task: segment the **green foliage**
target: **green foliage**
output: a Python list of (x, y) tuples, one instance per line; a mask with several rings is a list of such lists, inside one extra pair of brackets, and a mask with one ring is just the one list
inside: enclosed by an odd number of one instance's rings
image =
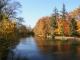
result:
[[(45, 36), (52, 35), (60, 35), (65, 36), (63, 35), (68, 36), (75, 36), (79, 34), (80, 32), (80, 28), (79, 30), (80, 26), (79, 27), (80, 23), (77, 24), (78, 20), (80, 20), (79, 16), (80, 14), (79, 12), (80, 8), (77, 9), (71, 12), (67, 12), (65, 6), (65, 4), (63, 4), (62, 9), (59, 13), (56, 7), (55, 8), (52, 15), (50, 17), (49, 15), (47, 19), (47, 17), (41, 18), (40, 18), (36, 24), (36, 26), (34, 28), (34, 34), (37, 35)], [(77, 16), (76, 18), (72, 18), (76, 16)], [(78, 33), (77, 34), (77, 32), (78, 32)]]
[(64, 35), (64, 29), (65, 25), (63, 23), (61, 26), (61, 31), (60, 33), (63, 37)]
[(66, 10), (65, 5), (64, 3), (62, 9), (61, 13), (63, 14), (61, 16), (64, 20), (66, 16), (65, 17)]
[(70, 34), (68, 35), (73, 36), (77, 35), (76, 28), (77, 30), (77, 24), (75, 20), (75, 18), (72, 18), (70, 21)]
[(52, 12), (54, 12), (52, 16), (52, 24), (51, 25), (54, 29), (57, 28), (57, 19), (56, 19), (58, 16), (58, 11), (56, 7), (55, 7), (54, 11)]
[(61, 18), (63, 21), (62, 22), (61, 29), (61, 33), (60, 34), (64, 36), (64, 27), (66, 26), (64, 26), (65, 14), (66, 13), (65, 4), (63, 4), (62, 11), (61, 10), (62, 15), (61, 13)]

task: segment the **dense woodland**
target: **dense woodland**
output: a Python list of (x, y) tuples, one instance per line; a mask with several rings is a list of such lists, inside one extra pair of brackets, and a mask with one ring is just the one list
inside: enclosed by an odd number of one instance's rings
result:
[(31, 27), (27, 27), (21, 23), (25, 20), (23, 18), (18, 16), (19, 13), (21, 13), (20, 7), (21, 9), (21, 5), (18, 1), (10, 0), (0, 0), (0, 40), (4, 40), (2, 39), (6, 40), (4, 39), (8, 40), (12, 40), (13, 38), (13, 40), (18, 38), (22, 36), (28, 36), (31, 32)]
[(33, 30), (34, 34), (37, 35), (45, 37), (50, 35), (51, 36), (59, 35), (64, 36), (80, 36), (80, 6), (74, 10), (70, 12), (67, 11), (64, 3), (62, 6), (62, 10), (61, 11), (57, 11), (59, 10), (55, 7), (52, 14), (49, 16), (47, 16), (40, 18), (36, 24), (36, 25)]
[(61, 10), (62, 11), (57, 11), (59, 10), (55, 7), (52, 14), (49, 16), (47, 16), (40, 18), (36, 24), (36, 25), (33, 29), (33, 31), (30, 26), (28, 27), (27, 27), (21, 23), (25, 20), (23, 18), (18, 16), (18, 14), (21, 12), (20, 7), (21, 9), (21, 5), (18, 1), (10, 0), (0, 0), (0, 39), (9, 39), (9, 40), (13, 38), (14, 39), (15, 39), (22, 36), (27, 36), (34, 33), (35, 35), (39, 35), (44, 37), (49, 36), (61, 35), (62, 36), (80, 36), (80, 6), (74, 10), (70, 12), (67, 11), (64, 3)]

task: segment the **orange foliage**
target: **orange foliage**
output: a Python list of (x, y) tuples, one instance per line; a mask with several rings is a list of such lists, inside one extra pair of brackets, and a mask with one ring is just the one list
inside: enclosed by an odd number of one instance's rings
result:
[(77, 14), (77, 10), (73, 10), (75, 11), (70, 12), (70, 16), (73, 17), (75, 17)]
[(72, 18), (76, 18), (75, 19), (77, 22), (77, 30), (76, 30), (80, 35), (80, 7), (78, 7), (78, 8), (71, 12), (70, 13), (66, 12), (65, 14), (65, 18), (63, 19), (64, 18), (60, 18), (60, 16), (56, 17), (57, 21), (56, 19), (57, 23), (57, 27), (59, 27), (54, 31), (54, 29), (51, 25), (52, 21), (52, 16), (49, 17), (49, 16), (44, 17), (40, 18), (36, 24), (36, 25), (33, 30), (35, 35), (47, 36), (45, 35), (50, 34), (52, 33), (56, 31), (56, 34), (61, 34), (62, 30), (62, 27), (60, 26), (64, 25), (64, 33), (65, 35), (69, 35), (70, 29), (70, 21)]
[(44, 17), (40, 18), (36, 24), (35, 28), (34, 26), (34, 31), (35, 35), (41, 35), (45, 37), (47, 34), (49, 27), (50, 23), (49, 25), (50, 22), (49, 21), (51, 18), (47, 16), (48, 17)]
[(69, 34), (70, 26), (68, 20), (59, 20), (58, 23), (58, 34), (60, 34), (62, 30), (61, 27), (64, 22), (64, 34), (68, 35)]
[(78, 7), (78, 8), (71, 12), (70, 13), (71, 18), (75, 17), (77, 21), (78, 20), (80, 19), (80, 7)]

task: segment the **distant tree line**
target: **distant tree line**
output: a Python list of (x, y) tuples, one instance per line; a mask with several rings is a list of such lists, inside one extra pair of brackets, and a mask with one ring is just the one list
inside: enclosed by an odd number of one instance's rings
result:
[(43, 17), (39, 19), (34, 28), (33, 31), (35, 35), (39, 35), (45, 37), (50, 35), (53, 36), (57, 35), (66, 36), (80, 36), (80, 6), (76, 9), (70, 12), (67, 12), (66, 7), (65, 9), (65, 5), (64, 3), (61, 11), (57, 11), (59, 10), (55, 7), (52, 14), (49, 16)]

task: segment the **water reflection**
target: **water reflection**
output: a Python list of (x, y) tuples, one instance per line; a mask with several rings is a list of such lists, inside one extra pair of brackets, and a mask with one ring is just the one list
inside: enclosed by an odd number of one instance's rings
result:
[(46, 54), (50, 55), (46, 57), (50, 57), (49, 56), (53, 58), (50, 60), (80, 60), (80, 42), (75, 41), (75, 42), (64, 41), (60, 41), (52, 39), (51, 40), (43, 38), (35, 37), (36, 42), (39, 48), (41, 53), (43, 54), (41, 55), (48, 55)]
[(0, 57), (3, 56), (5, 57), (1, 58), (0, 59), (1, 60), (1, 59), (4, 60), (80, 60), (80, 42), (75, 41), (75, 42), (64, 41), (60, 41), (52, 39), (41, 38), (36, 36), (34, 37), (22, 38), (19, 43), (19, 41), (14, 42), (16, 43), (9, 42), (3, 43), (5, 44), (0, 44)]
[(11, 53), (9, 52), (15, 48), (15, 47), (19, 42), (19, 40), (12, 40), (14, 39), (10, 40), (4, 40), (6, 39), (2, 40), (4, 39), (0, 39), (0, 60), (7, 60), (8, 58), (8, 54)]

